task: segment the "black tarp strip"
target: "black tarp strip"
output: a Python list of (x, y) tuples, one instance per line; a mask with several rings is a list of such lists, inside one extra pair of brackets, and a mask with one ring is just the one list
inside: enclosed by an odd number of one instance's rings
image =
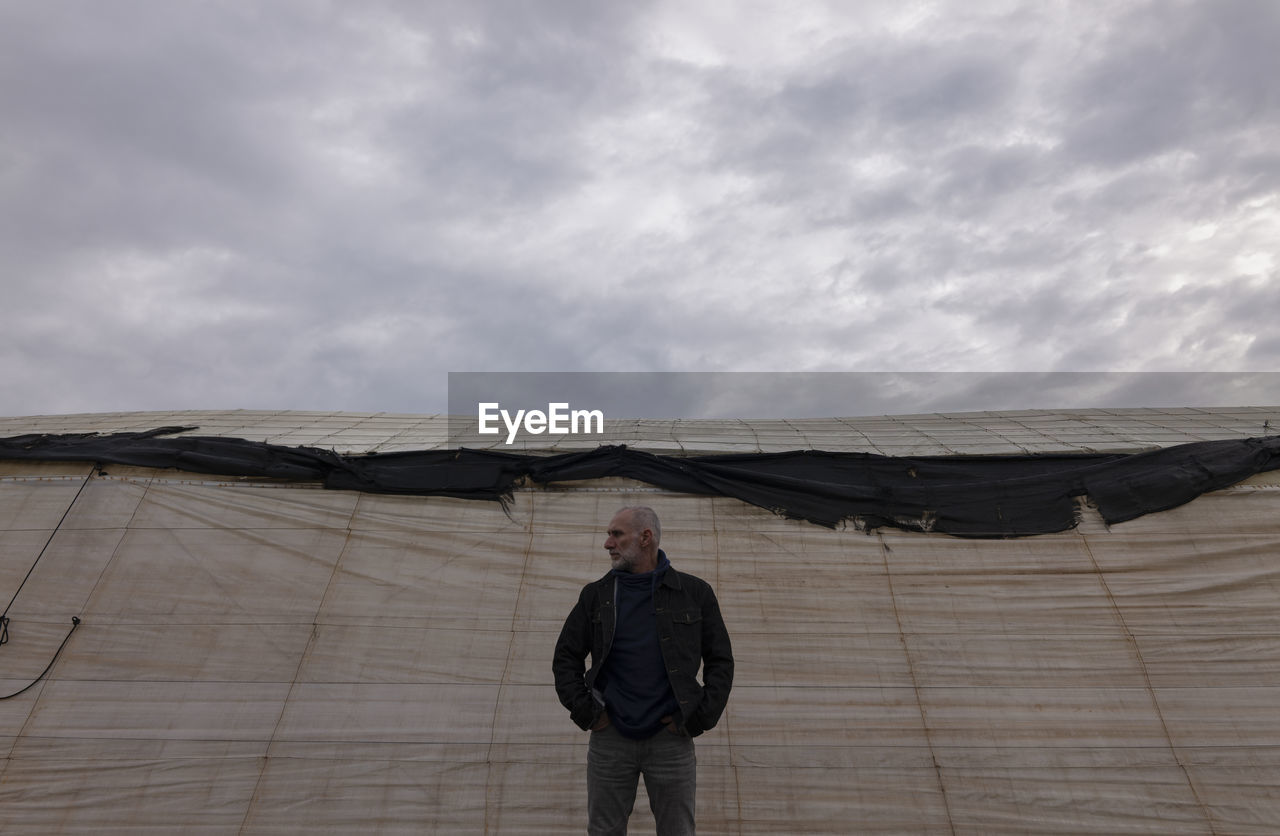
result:
[(208, 474), (322, 482), (329, 489), (507, 501), (522, 478), (543, 484), (623, 476), (675, 492), (730, 497), (794, 518), (833, 528), (848, 519), (865, 528), (885, 526), (978, 538), (1006, 538), (1064, 531), (1076, 525), (1075, 496), (1088, 495), (1109, 525), (1180, 505), (1203, 493), (1231, 485), (1257, 473), (1280, 468), (1280, 436), (1190, 443), (1136, 454), (899, 457), (807, 450), (779, 453), (672, 457), (612, 445), (549, 457), (464, 449), (346, 456), (311, 447), (286, 447), (226, 437), (172, 436), (194, 427), (164, 427), (146, 432), (105, 435), (29, 435), (0, 440), (0, 459), (91, 462), (177, 469)]

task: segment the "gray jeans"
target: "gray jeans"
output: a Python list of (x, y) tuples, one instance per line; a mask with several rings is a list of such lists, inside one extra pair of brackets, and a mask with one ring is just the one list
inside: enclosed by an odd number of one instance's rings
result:
[(593, 836), (620, 836), (627, 833), (628, 818), (632, 812), (640, 774), (644, 775), (645, 787), (655, 819), (658, 836), (694, 836), (696, 764), (693, 739), (664, 730), (645, 740), (634, 740), (624, 737), (611, 725), (602, 730), (591, 732), (587, 767), (589, 834)]

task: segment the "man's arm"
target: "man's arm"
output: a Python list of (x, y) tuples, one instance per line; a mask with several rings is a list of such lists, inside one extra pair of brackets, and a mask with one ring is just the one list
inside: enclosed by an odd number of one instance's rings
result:
[(703, 692), (698, 706), (686, 724), (687, 733), (695, 736), (715, 726), (726, 706), (734, 675), (734, 662), (731, 642), (713, 590), (707, 584), (701, 608), (702, 614), (702, 664)]
[(585, 684), (585, 660), (591, 651), (591, 625), (584, 602), (585, 595), (581, 595), (566, 620), (556, 644), (552, 666), (555, 686), (560, 702), (569, 710), (574, 723), (584, 730), (593, 728), (598, 723), (602, 709)]

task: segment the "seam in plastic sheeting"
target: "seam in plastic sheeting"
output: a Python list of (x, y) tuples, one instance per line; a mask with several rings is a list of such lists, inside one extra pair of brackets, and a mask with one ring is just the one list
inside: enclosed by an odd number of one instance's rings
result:
[(1169, 752), (1180, 770), (1193, 799), (1203, 815), (1212, 835), (1218, 833), (1211, 813), (1201, 797), (1182, 757), (1180, 757), (1161, 705), (1152, 684), (1148, 667), (1137, 641), (1113, 593), (1086, 537), (1083, 537), (1083, 546), (1098, 577), (1107, 600), (1124, 633), (1125, 639), (1132, 651), (1145, 684), (1145, 692), (1150, 701), (1168, 745)]
[(924, 736), (947, 821), (953, 836), (956, 832), (955, 822), (951, 810), (941, 765), (938, 759), (927, 713), (922, 695), (918, 676), (904, 628), (893, 583), (893, 572), (889, 560), (892, 550), (877, 531), (877, 540), (888, 586), (888, 592), (894, 620), (905, 657), (914, 695), (914, 701), (919, 713)]

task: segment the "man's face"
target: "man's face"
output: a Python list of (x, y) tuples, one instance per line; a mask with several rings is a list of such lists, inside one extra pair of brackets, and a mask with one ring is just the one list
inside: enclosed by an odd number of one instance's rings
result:
[(633, 572), (641, 556), (640, 539), (641, 531), (637, 530), (631, 519), (631, 514), (627, 512), (620, 512), (614, 516), (609, 525), (604, 547), (610, 554), (612, 569)]

